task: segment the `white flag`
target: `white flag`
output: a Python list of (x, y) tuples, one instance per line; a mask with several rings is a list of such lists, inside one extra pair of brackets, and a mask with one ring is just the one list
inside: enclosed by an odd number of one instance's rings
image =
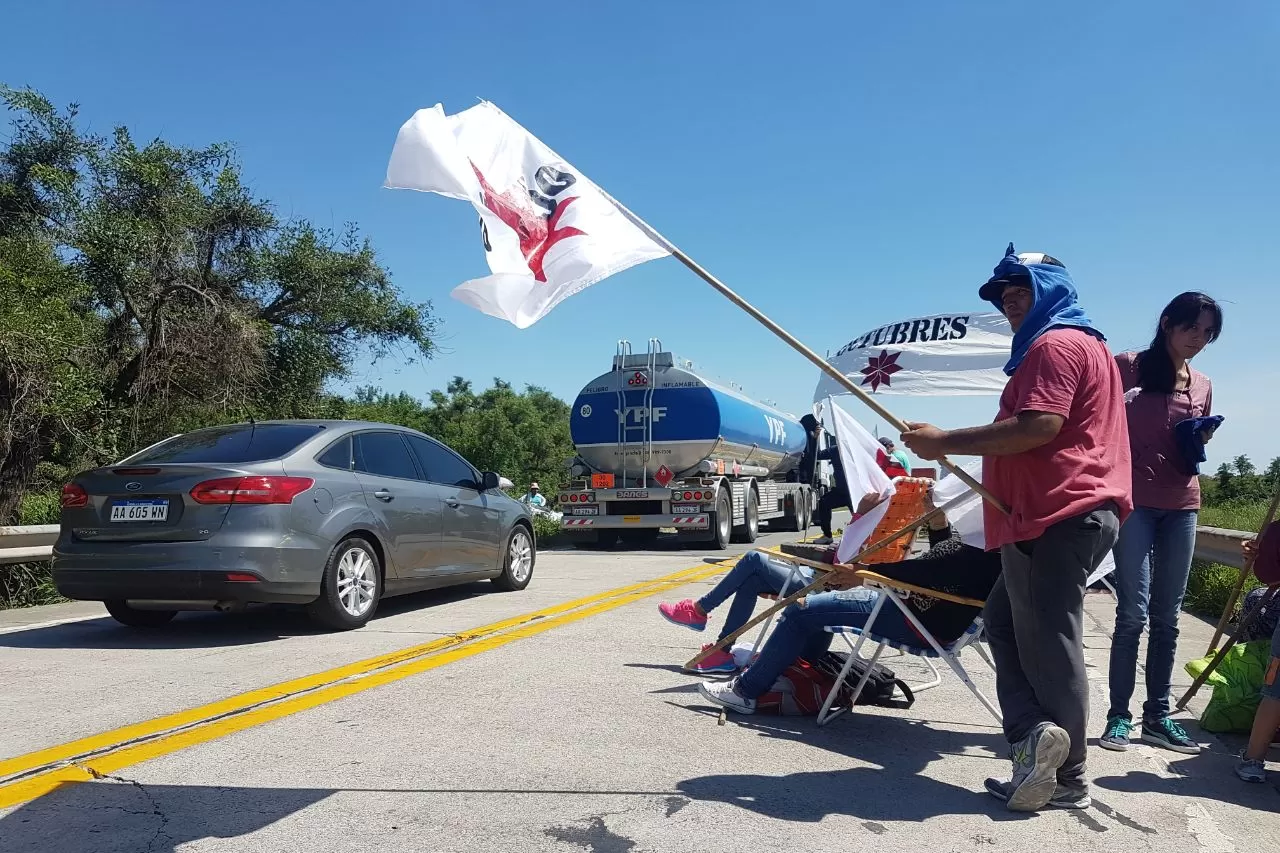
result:
[[(861, 335), (845, 344), (827, 361), (865, 390), (874, 394), (917, 395), (996, 395), (1002, 393), (1008, 378), (1002, 370), (1010, 355), (1013, 333), (1006, 319), (999, 313), (955, 313), (921, 317), (888, 324)], [(824, 372), (814, 392), (815, 402), (831, 395), (848, 394), (847, 390)]]
[(833, 400), (829, 400), (827, 407), (832, 416), (832, 423), (844, 471), (852, 512), (863, 496), (871, 492), (879, 494), (882, 501), (866, 515), (852, 521), (845, 529), (837, 549), (837, 562), (843, 563), (857, 555), (888, 510), (888, 500), (894, 493), (893, 483), (876, 462), (876, 454), (883, 447), (861, 424)]
[[(949, 473), (935, 484), (932, 490), (932, 499), (935, 506), (945, 508), (945, 515), (953, 531), (957, 533), (965, 544), (986, 550), (985, 537), (984, 500), (970, 485), (954, 473)], [(962, 466), (963, 470), (980, 483), (982, 476), (982, 459), (978, 458)]]
[(391, 155), (384, 186), (430, 192), (472, 202), (481, 219), (481, 236), (492, 275), (460, 284), (451, 295), (482, 312), (525, 328), (540, 320), (564, 299), (609, 276), (640, 263), (669, 255), (669, 250), (631, 220), (609, 196), (493, 104), (485, 102), (449, 117), (441, 105), (420, 110), (401, 127)]

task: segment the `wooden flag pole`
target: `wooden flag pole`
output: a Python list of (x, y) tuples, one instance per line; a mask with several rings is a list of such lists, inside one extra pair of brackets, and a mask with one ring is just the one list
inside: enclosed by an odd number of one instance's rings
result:
[[(1257, 551), (1251, 557), (1247, 558), (1223, 612), (1205, 655), (1212, 654), (1222, 636), (1225, 631), (1240, 595), (1252, 571)], [(1276, 491), (1260, 530), (1259, 537), (1273, 521), (1280, 505), (1280, 484), (1277, 484)]]
[[(597, 187), (629, 220), (667, 250), (684, 265), (740, 308), (745, 311), (860, 400), (901, 433), (909, 431), (907, 425), (836, 368), (744, 299), (623, 205)], [(1009, 509), (967, 472), (944, 456), (938, 459), (938, 463), (950, 470), (993, 506), (1008, 515)]]
[[(754, 617), (738, 629), (701, 651), (685, 664), (685, 668), (690, 668), (703, 660), (715, 651), (722, 649), (742, 635), (779, 611), (824, 585), (826, 582), (825, 575), (817, 578), (808, 585), (784, 598), (780, 599), (760, 614)], [(847, 564), (832, 564), (831, 570), (851, 567), (875, 552), (887, 546), (945, 511), (945, 507), (938, 507), (921, 516), (899, 530), (866, 547)]]
[(1267, 590), (1253, 609), (1244, 615), (1235, 633), (1228, 641), (1222, 650), (1217, 653), (1176, 704), (1176, 710), (1184, 710), (1186, 706), (1237, 642), (1237, 638), (1256, 620), (1280, 591), (1280, 586), (1274, 585)]

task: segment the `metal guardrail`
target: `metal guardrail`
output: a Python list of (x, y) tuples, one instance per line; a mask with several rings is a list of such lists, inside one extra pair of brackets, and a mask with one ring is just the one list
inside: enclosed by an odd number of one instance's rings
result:
[(1195, 559), (1218, 563), (1240, 569), (1244, 566), (1243, 542), (1253, 538), (1257, 534), (1234, 530), (1209, 527), (1198, 527), (1194, 555)]
[[(0, 527), (0, 565), (48, 560), (59, 531), (59, 525), (42, 525), (19, 527)], [(1243, 567), (1242, 542), (1256, 535), (1248, 532), (1208, 527), (1198, 527), (1194, 555), (1196, 559), (1215, 562), (1237, 568)]]
[(37, 526), (20, 526), (0, 527), (0, 565), (5, 565), (26, 562), (37, 562), (51, 559), (52, 547), (56, 540), (59, 532), (59, 525), (41, 525)]

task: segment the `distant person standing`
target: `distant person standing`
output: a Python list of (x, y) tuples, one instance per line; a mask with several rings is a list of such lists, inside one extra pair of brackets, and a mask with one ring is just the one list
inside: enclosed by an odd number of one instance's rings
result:
[(985, 504), (986, 547), (1000, 548), (1003, 571), (985, 606), (986, 631), (997, 669), (997, 691), (1013, 765), (1011, 780), (986, 779), (986, 790), (1016, 811), (1035, 811), (1044, 807), (1085, 808), (1092, 804), (1084, 771), (1087, 752), (1088, 685), (1083, 648), (1083, 606), (1086, 580), (1116, 542), (1119, 526), (1131, 512), (1131, 465), (1121, 377), (1104, 338), (1077, 303), (1075, 284), (1060, 261), (1043, 254), (1015, 254), (1012, 246), (978, 294), (1003, 312), (1015, 334), (1005, 372), (1009, 377), (993, 424), (948, 432), (928, 424), (910, 423), (901, 440), (919, 457), (933, 461), (950, 454), (983, 456), (983, 485), (1010, 509), (1008, 516)]
[(884, 450), (877, 452), (877, 463), (884, 473), (890, 478), (910, 476), (910, 460), (904, 452), (896, 449), (894, 442), (889, 437), (882, 437), (878, 439)]
[(541, 494), (539, 484), (535, 482), (530, 483), (527, 494), (522, 498), (523, 502), (531, 506), (540, 507), (546, 507), (546, 498)]
[(1116, 357), (1126, 392), (1126, 410), (1133, 468), (1133, 513), (1122, 527), (1114, 550), (1117, 605), (1109, 671), (1110, 711), (1099, 745), (1114, 751), (1127, 750), (1134, 725), (1129, 706), (1135, 687), (1139, 641), (1144, 626), (1150, 624), (1145, 666), (1146, 700), (1143, 706), (1141, 741), (1181, 753), (1198, 755), (1200, 747), (1170, 715), (1169, 700), (1178, 634), (1178, 620), (1193, 557), (1200, 500), (1198, 461), (1219, 420), (1211, 417), (1212, 385), (1208, 377), (1193, 368), (1189, 362), (1222, 333), (1222, 310), (1214, 300), (1199, 292), (1185, 292), (1173, 299), (1161, 312), (1153, 342), (1142, 352), (1125, 352)]

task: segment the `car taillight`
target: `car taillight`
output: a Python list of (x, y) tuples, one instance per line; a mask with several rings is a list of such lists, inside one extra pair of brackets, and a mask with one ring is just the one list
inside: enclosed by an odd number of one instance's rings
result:
[(61, 508), (81, 508), (88, 505), (88, 494), (82, 487), (74, 483), (68, 483), (62, 488), (61, 499)]
[(313, 478), (277, 476), (248, 476), (216, 479), (203, 482), (193, 487), (190, 493), (192, 499), (201, 504), (288, 504), (298, 495), (310, 488), (314, 483)]

